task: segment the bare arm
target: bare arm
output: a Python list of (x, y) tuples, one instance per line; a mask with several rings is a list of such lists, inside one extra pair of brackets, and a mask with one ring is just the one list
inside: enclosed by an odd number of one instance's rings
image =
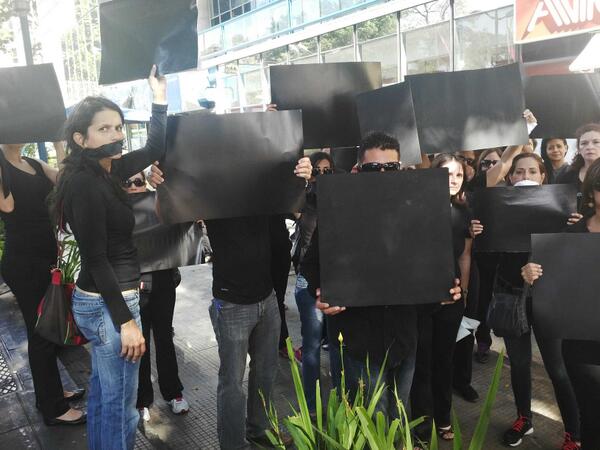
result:
[(508, 173), (512, 164), (514, 157), (521, 153), (524, 146), (521, 145), (517, 146), (510, 146), (504, 151), (500, 160), (496, 165), (487, 170), (486, 175), (486, 187), (494, 187), (503, 180)]
[(37, 162), (41, 165), (45, 175), (55, 186), (57, 182), (58, 170), (57, 168), (52, 167), (45, 162), (41, 160), (36, 159)]
[(57, 160), (57, 164), (60, 168), (61, 165), (63, 160), (64, 160), (66, 155), (64, 145), (62, 141), (58, 141), (53, 143), (56, 152)]

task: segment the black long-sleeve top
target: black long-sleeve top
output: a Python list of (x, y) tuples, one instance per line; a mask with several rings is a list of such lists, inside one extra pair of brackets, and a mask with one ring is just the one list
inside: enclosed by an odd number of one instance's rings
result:
[[(140, 269), (136, 250), (133, 244), (132, 233), (135, 223), (133, 212), (126, 200), (118, 194), (110, 180), (99, 176), (88, 169), (75, 174), (65, 190), (64, 205), (64, 215), (72, 230), (79, 246), (82, 266), (76, 285), (83, 290), (101, 294), (109, 310), (113, 323), (118, 326), (131, 320), (132, 316), (122, 296), (122, 291), (139, 287)], [(111, 176), (123, 180), (139, 172), (164, 156), (166, 145), (166, 105), (153, 104), (149, 134), (146, 146), (142, 149), (125, 154), (121, 158), (112, 161)]]

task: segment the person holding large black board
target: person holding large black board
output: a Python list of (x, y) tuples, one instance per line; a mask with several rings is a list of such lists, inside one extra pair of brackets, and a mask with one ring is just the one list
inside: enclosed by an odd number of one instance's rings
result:
[[(503, 435), (503, 444), (514, 447), (520, 445), (524, 437), (533, 433), (531, 402), (532, 389), (531, 382), (531, 368), (532, 356), (531, 329), (519, 335), (507, 335), (503, 336), (510, 362), (511, 374), (511, 383), (517, 409), (517, 418), (512, 425)], [(547, 372), (552, 382), (555, 394), (565, 428), (565, 442), (562, 448), (579, 439), (578, 409), (573, 389), (567, 375), (562, 356), (560, 340), (543, 339), (536, 333), (536, 340)], [(497, 295), (508, 295), (521, 298), (525, 297), (528, 322), (535, 329), (535, 324), (531, 319), (531, 298), (525, 290), (520, 270), (527, 262), (530, 253), (500, 253), (493, 292)], [(515, 156), (505, 180), (508, 184), (514, 186), (526, 186), (546, 184), (546, 172), (544, 162), (538, 155), (531, 153), (524, 153)]]
[[(600, 342), (565, 339), (562, 343), (562, 353), (569, 378), (573, 387), (579, 408), (581, 433), (581, 450), (594, 450), (600, 448), (600, 416), (597, 411), (600, 404)], [(582, 185), (583, 202), (580, 209), (583, 219), (567, 228), (567, 232), (578, 233), (600, 233), (600, 160), (596, 160), (588, 169)], [(522, 267), (521, 273), (525, 282), (531, 285), (543, 275), (543, 267), (535, 262), (531, 262)], [(570, 261), (564, 261), (565, 267)]]
[[(413, 377), (417, 342), (417, 306), (408, 305), (350, 307), (330, 306), (320, 293), (321, 282), (320, 273), (319, 237), (318, 228), (314, 231), (310, 245), (300, 266), (300, 273), (308, 281), (308, 289), (312, 296), (316, 298), (316, 307), (328, 316), (327, 326), (330, 345), (339, 345), (338, 336), (342, 335), (345, 348), (344, 363), (347, 385), (351, 392), (356, 392), (360, 378), (371, 385), (367, 387), (371, 393), (380, 372), (383, 368), (382, 380), (388, 387), (377, 406), (384, 414), (394, 417), (398, 415), (392, 390), (395, 386), (400, 399), (407, 406)], [(358, 173), (396, 171), (400, 169), (400, 150), (398, 140), (381, 132), (373, 132), (362, 140), (358, 153)], [(461, 290), (456, 279), (456, 286), (448, 290), (453, 301), (461, 299)], [(371, 378), (367, 379), (367, 356)], [(333, 380), (339, 379), (339, 374), (332, 374)]]
[(133, 449), (135, 442), (135, 434), (139, 416), (136, 406), (139, 361), (145, 350), (145, 342), (141, 329), (139, 306), (140, 267), (132, 235), (135, 219), (121, 182), (163, 157), (166, 149), (166, 129), (167, 113), (166, 78), (156, 76), (156, 66), (152, 67), (148, 81), (153, 93), (152, 115), (147, 143), (143, 149), (122, 155), (124, 115), (119, 106), (104, 97), (87, 97), (77, 105), (66, 123), (65, 132), (70, 152), (59, 175), (57, 188), (54, 197), (54, 212), (62, 228), (68, 223), (78, 243), (82, 265), (73, 295), (72, 306), (74, 317), (81, 331), (91, 343), (92, 365), (88, 403), (88, 445), (90, 449)]
[(600, 158), (600, 124), (595, 123), (591, 123), (582, 126), (576, 132), (578, 153), (572, 163), (568, 170), (567, 170), (557, 177), (556, 183), (563, 184), (574, 184), (578, 187), (578, 191), (581, 192), (582, 184), (588, 169), (594, 161)]
[(3, 192), (0, 196), (0, 215), (5, 225), (6, 238), (1, 265), (2, 276), (15, 296), (26, 326), (28, 342), (28, 357), (33, 380), (37, 407), (41, 412), (47, 425), (72, 425), (85, 423), (86, 417), (85, 413), (70, 407), (69, 402), (83, 398), (84, 389), (73, 392), (64, 391), (56, 359), (59, 347), (34, 332), (37, 318), (36, 310), (50, 282), (50, 269), (56, 263), (57, 253), (57, 244), (46, 201), (56, 182), (58, 170), (41, 161), (21, 156), (23, 144), (3, 144), (0, 153), (0, 177)]

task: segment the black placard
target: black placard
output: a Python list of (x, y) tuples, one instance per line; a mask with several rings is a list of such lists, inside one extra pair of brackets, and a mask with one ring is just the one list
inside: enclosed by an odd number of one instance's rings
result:
[(510, 187), (495, 187), (476, 190), (474, 201), (474, 217), (482, 222), (484, 229), (483, 233), (475, 239), (475, 250), (481, 252), (530, 252), (530, 235), (534, 233), (554, 233), (562, 231), (566, 226), (570, 214), (577, 211), (577, 188), (572, 185), (557, 185)]
[(532, 235), (532, 252), (531, 261), (540, 264), (543, 270), (543, 276), (535, 281), (533, 289), (533, 318), (536, 324), (536, 333), (543, 337), (558, 339), (576, 339), (600, 341), (600, 328), (597, 321), (600, 316), (600, 277), (598, 277), (598, 255), (600, 255), (600, 233), (562, 233), (550, 234)]
[(333, 177), (320, 177), (317, 183), (320, 263), (322, 296), (331, 305), (358, 306), (437, 303), (448, 299), (454, 276), (454, 264), (452, 246), (448, 174), (445, 169), (433, 169), (425, 171), (417, 171), (353, 174), (344, 174)]
[(574, 138), (577, 128), (591, 122), (600, 122), (600, 72), (590, 74), (571, 74), (536, 76), (525, 78), (525, 99), (528, 108), (532, 110), (538, 120), (538, 126), (532, 131), (532, 136), (545, 138), (552, 137)]
[(7, 144), (15, 144), (35, 142), (52, 142), (60, 140), (62, 128), (66, 119), (65, 108), (59, 84), (52, 64), (43, 64), (30, 66), (5, 68), (0, 68), (0, 143)]
[(335, 148), (331, 149), (331, 156), (334, 162), (334, 166), (337, 172), (350, 172), (357, 163), (358, 149), (357, 147), (348, 147), (346, 148)]
[(102, 50), (101, 67), (99, 81), (101, 85), (147, 78), (152, 65), (156, 64), (160, 75), (196, 68), (198, 59), (197, 12), (196, 2), (191, 0), (115, 0), (100, 4), (100, 25)]
[(135, 227), (133, 233), (134, 244), (137, 249), (141, 272), (143, 273), (192, 265), (199, 263), (199, 256), (200, 240), (202, 233), (199, 226), (193, 222), (183, 223), (172, 225), (165, 225), (161, 223), (156, 213), (155, 205), (156, 195), (154, 191), (142, 193), (130, 194), (129, 198), (132, 204), (135, 218)]
[(356, 101), (361, 133), (363, 139), (369, 132), (380, 131), (395, 137), (400, 142), (400, 158), (404, 166), (421, 164), (421, 154), (416, 124), (415, 114), (410, 83), (404, 82), (357, 95)]
[(187, 114), (169, 117), (168, 122), (166, 159), (162, 165), (165, 181), (158, 189), (161, 218), (167, 223), (178, 223), (192, 220), (279, 214), (299, 211), (303, 205), (305, 181), (294, 174), (294, 168), (302, 154), (302, 120), (300, 111), (278, 111), (253, 113), (218, 115), (203, 113)]
[(525, 107), (521, 77), (518, 63), (490, 69), (486, 69), (413, 75), (406, 77), (411, 87), (421, 151), (426, 153), (453, 152), (464, 150), (474, 150), (527, 143), (528, 137), (526, 122), (522, 115)]
[(346, 147), (357, 146), (360, 142), (360, 135), (355, 98), (357, 94), (378, 88), (382, 86), (381, 64), (377, 62), (349, 62), (339, 63), (289, 65), (270, 66), (271, 102), (277, 104), (278, 110), (302, 109), (305, 148)]

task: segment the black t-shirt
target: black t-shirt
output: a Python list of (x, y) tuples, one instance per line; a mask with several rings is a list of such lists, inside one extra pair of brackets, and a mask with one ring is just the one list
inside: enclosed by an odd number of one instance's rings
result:
[(452, 235), (453, 243), (453, 252), (455, 263), (455, 272), (457, 277), (460, 278), (460, 267), (458, 263), (458, 260), (464, 251), (466, 238), (470, 238), (469, 227), (471, 218), (471, 214), (466, 206), (453, 204), (451, 208)]
[(265, 216), (205, 220), (205, 222), (213, 251), (213, 296), (218, 299), (237, 304), (252, 304), (260, 302), (270, 295), (273, 289), (273, 284), (271, 272), (271, 247), (270, 216)]
[(557, 175), (554, 181), (554, 184), (572, 184), (576, 185), (578, 192), (582, 192), (582, 183), (579, 177), (579, 170), (573, 170), (572, 165), (569, 169)]

